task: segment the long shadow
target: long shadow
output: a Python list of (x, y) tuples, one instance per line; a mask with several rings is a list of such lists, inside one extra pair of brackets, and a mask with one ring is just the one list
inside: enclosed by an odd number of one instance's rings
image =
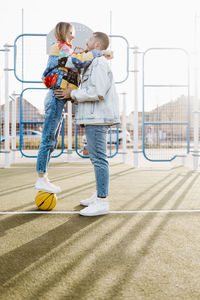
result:
[[(30, 202), (19, 206), (13, 207), (12, 208), (8, 210), (9, 209), (3, 210), (1, 210), (1, 212), (5, 212), (10, 211), (8, 212), (13, 212), (26, 208), (31, 207), (31, 209), (34, 204), (34, 198), (33, 201)], [(3, 217), (3, 215), (1, 216), (0, 214), (0, 220), (1, 222), (1, 217)]]
[[(18, 191), (19, 191), (31, 188), (33, 187), (34, 183), (30, 184), (20, 185), (10, 188), (10, 189), (7, 187), (4, 189), (0, 191), (1, 192), (0, 197), (17, 192)], [(81, 171), (77, 173), (78, 172), (71, 173), (70, 175), (62, 176), (64, 175), (60, 176), (52, 177), (51, 180), (52, 182), (56, 182), (62, 180), (79, 176), (86, 174), (93, 173), (93, 169), (89, 170), (87, 170)], [(22, 174), (21, 170), (20, 172), (20, 176)], [(117, 164), (113, 167), (118, 166), (118, 164)], [(25, 172), (23, 173), (29, 173), (27, 172), (29, 171)], [(10, 175), (13, 177), (13, 174)], [(6, 175), (2, 176), (5, 177), (5, 176)], [(7, 178), (7, 175), (6, 176)]]
[[(58, 198), (61, 200), (66, 198), (66, 196), (72, 195), (78, 192), (80, 192), (88, 190), (90, 188), (96, 188), (96, 183), (94, 179), (86, 184), (84, 184), (74, 187), (70, 189), (63, 190), (62, 194), (61, 194), (62, 196)], [(110, 181), (112, 181), (119, 178), (117, 177), (123, 175), (131, 175), (129, 174), (135, 171), (131, 168), (131, 172), (128, 172), (127, 174), (127, 170), (118, 172), (111, 175), (110, 176)], [(165, 178), (158, 182), (160, 183), (161, 181), (165, 180)], [(156, 184), (151, 187), (153, 187), (158, 184), (156, 182)], [(170, 175), (169, 175), (165, 177), (172, 176)], [(144, 191), (144, 192), (145, 193), (147, 190)], [(140, 194), (141, 195), (144, 193)]]
[[(19, 170), (17, 169), (18, 170), (14, 169), (3, 169), (2, 173), (1, 171), (0, 173), (0, 177), (8, 178), (11, 177), (11, 178), (13, 177), (13, 173), (15, 174), (16, 171), (16, 177), (18, 172), (19, 175)], [(31, 167), (30, 169), (26, 168), (22, 169), (24, 168), (20, 169), (20, 176), (26, 174), (30, 174), (30, 171)]]
[[(110, 260), (113, 254), (118, 249), (120, 249), (124, 243), (124, 247), (127, 247), (127, 241), (131, 240), (136, 240), (139, 235), (141, 231), (150, 226), (150, 224), (157, 215), (145, 215), (136, 225), (132, 230), (121, 239), (119, 243), (117, 243), (108, 251), (103, 254), (103, 257), (100, 256), (96, 262), (95, 260), (95, 268), (96, 272), (93, 271), (95, 270), (89, 271), (85, 276), (85, 272), (83, 279), (75, 284), (70, 289), (69, 294), (65, 295), (64, 299), (86, 299), (86, 294), (88, 290), (97, 281), (101, 278), (107, 269), (107, 267), (111, 265)], [(44, 294), (48, 291), (49, 286), (53, 287), (55, 285), (62, 279), (63, 273), (66, 277), (66, 275), (78, 266), (85, 257), (85, 252), (74, 261), (63, 268), (61, 272), (57, 272), (52, 275), (52, 279), (50, 280), (40, 288), (34, 291), (34, 295), (40, 294), (40, 296)], [(102, 243), (107, 241), (108, 235), (110, 236), (118, 230), (117, 228), (124, 226), (134, 217), (132, 216), (126, 216), (126, 219), (121, 221), (117, 226), (115, 225), (113, 229), (100, 239), (98, 241), (93, 248), (89, 249), (88, 252), (91, 253), (95, 251)], [(198, 178), (198, 175), (185, 189), (176, 202), (177, 203), (171, 208), (174, 209), (183, 201), (186, 194)], [(173, 195), (173, 191), (171, 191), (160, 200), (152, 209), (154, 209), (158, 204), (163, 205), (167, 202), (169, 197)], [(190, 172), (186, 177), (181, 179), (180, 182), (175, 186), (183, 186), (186, 182), (190, 176)], [(119, 263), (123, 264), (127, 261), (125, 256)], [(106, 299), (117, 299), (117, 292), (114, 297), (110, 296)], [(144, 248), (149, 246), (145, 245), (139, 253), (144, 253), (146, 248)], [(101, 222), (105, 222), (105, 216)], [(108, 263), (107, 265), (105, 262), (105, 257)], [(30, 300), (34, 299), (34, 297), (30, 299)]]
[(38, 214), (39, 215), (13, 215), (3, 219), (3, 220), (0, 221), (0, 236), (3, 236), (7, 230), (14, 228), (31, 221), (41, 218), (43, 216)]
[[(67, 196), (75, 194), (77, 192), (85, 191), (86, 190), (90, 188), (96, 187), (96, 183), (95, 180), (93, 180), (85, 184), (79, 185), (70, 189), (63, 190), (63, 191), (61, 195), (63, 196), (59, 198), (61, 199), (63, 199)], [(131, 172), (134, 172), (133, 168), (131, 168), (129, 169), (123, 170), (110, 175), (110, 181), (115, 180), (119, 175), (123, 175), (127, 173), (127, 171), (131, 170)]]
[(138, 207), (137, 206), (137, 210), (141, 210), (142, 209), (152, 200), (161, 192), (169, 185), (175, 181), (179, 176), (180, 175), (177, 175), (171, 179), (166, 182), (166, 178), (169, 177), (171, 177), (171, 173), (170, 175), (161, 180), (152, 186), (147, 190), (146, 190), (141, 193), (137, 195), (132, 199), (125, 203), (121, 206), (120, 205), (119, 210), (122, 210), (129, 206), (134, 201), (138, 199), (142, 196), (146, 194), (147, 191), (149, 191), (157, 185), (161, 183), (164, 180), (166, 183), (159, 188), (161, 189), (156, 190), (149, 198)]
[[(109, 270), (112, 271), (113, 264), (110, 263), (111, 257), (114, 258), (115, 263), (123, 266), (127, 260), (127, 256), (121, 257), (122, 253), (120, 253), (120, 259), (115, 258), (118, 253), (118, 249), (122, 249), (128, 246), (128, 241), (133, 242), (145, 228), (150, 225), (150, 224), (157, 215), (145, 215), (130, 232), (123, 236), (123, 238), (110, 249), (95, 261), (95, 267), (96, 273), (92, 270), (88, 272), (84, 277), (73, 285), (70, 290), (65, 296), (65, 299), (69, 299), (70, 295), (79, 295), (79, 300), (84, 300), (89, 289), (90, 290), (95, 284), (103, 275), (103, 274)], [(115, 284), (110, 288), (110, 291), (107, 296), (103, 298), (104, 300), (117, 299), (118, 294), (119, 295), (122, 288), (122, 282), (127, 282), (130, 275), (134, 273), (137, 267), (147, 253), (166, 224), (169, 218), (168, 214), (164, 219), (159, 225), (156, 230), (152, 233), (143, 247), (138, 250), (138, 254), (134, 257), (132, 262), (126, 272), (122, 272)], [(188, 191), (192, 186), (198, 178), (198, 174), (189, 185), (185, 187), (182, 193), (178, 198), (175, 203), (170, 209), (177, 209), (180, 204), (184, 199)], [(159, 202), (160, 206), (165, 204), (169, 197), (173, 195), (172, 190), (169, 194), (164, 196)], [(189, 177), (188, 175), (184, 178), (177, 184), (177, 187), (183, 186)], [(88, 285), (88, 290), (86, 287)]]
[[(18, 192), (19, 191), (28, 189), (33, 187), (33, 183), (29, 184), (28, 184), (16, 186), (9, 189), (7, 188), (1, 191), (0, 197), (4, 197), (3, 196)], [(63, 180), (70, 178), (76, 177), (82, 175), (93, 172), (93, 170), (89, 170), (91, 171), (86, 171), (73, 174), (68, 175), (66, 176), (62, 176), (58, 177), (58, 176), (51, 179), (52, 182), (54, 182), (58, 181), (62, 179)], [(128, 174), (133, 172), (137, 170), (136, 169), (130, 168), (125, 170), (117, 172), (117, 173), (110, 175), (110, 180), (112, 180), (120, 175), (120, 176), (126, 173)], [(67, 192), (68, 194), (68, 190), (64, 190), (63, 193)], [(117, 166), (118, 164), (114, 165)], [(29, 205), (30, 204), (26, 205), (29, 206)], [(89, 186), (90, 188), (90, 185)]]
[[(10, 194), (23, 190), (31, 188), (34, 186), (34, 183), (30, 183), (32, 184), (28, 184), (16, 186), (12, 188), (9, 189), (7, 188), (3, 190), (1, 190), (0, 198), (1, 197), (2, 197), (6, 195)], [(93, 172), (91, 171), (84, 171), (86, 172), (81, 172), (73, 174), (72, 174), (65, 176), (56, 177), (52, 178), (52, 180), (50, 181), (54, 182), (58, 181), (62, 179), (64, 180), (65, 179), (71, 178), (83, 175), (89, 173)]]
[[(0, 221), (0, 226), (2, 221), (4, 225), (5, 223), (6, 229), (7, 231), (9, 228), (13, 228), (21, 225), (32, 220), (37, 216), (34, 215), (30, 216), (26, 215), (26, 217), (21, 216), (17, 215), (16, 217), (15, 215), (8, 218), (1, 220)], [(172, 175), (168, 175), (162, 179), (154, 184), (150, 186), (150, 187), (134, 197), (134, 200), (149, 192), (149, 190), (150, 190), (155, 187), (162, 182), (169, 178)], [(136, 208), (138, 209), (142, 209), (145, 205), (151, 201), (154, 196), (155, 196), (160, 192), (170, 183), (171, 183), (171, 179), (170, 182), (168, 181), (158, 190), (155, 193), (152, 197), (147, 199), (143, 204)], [(33, 201), (30, 202), (30, 203), (13, 208), (9, 211), (15, 211), (19, 209), (22, 209), (29, 206), (33, 204)], [(83, 206), (78, 205), (74, 207), (75, 212), (83, 208), (81, 207)], [(121, 209), (125, 208), (128, 204), (128, 203), (134, 201), (132, 200), (131, 200), (127, 203), (126, 203), (122, 206), (119, 208)], [(59, 202), (61, 199), (65, 199), (65, 197), (61, 198), (59, 196)], [(94, 181), (93, 183), (93, 187), (95, 185)], [(88, 187), (84, 188), (87, 189), (88, 189)], [(88, 186), (91, 187), (92, 185)], [(77, 193), (77, 188), (76, 191)]]
[[(117, 296), (122, 289), (120, 283), (122, 280), (126, 278), (126, 282), (127, 282), (129, 277), (136, 271), (141, 262), (144, 258), (149, 252), (153, 244), (154, 244), (160, 233), (164, 228), (168, 221), (171, 217), (168, 213), (166, 216), (164, 216), (161, 222), (150, 236), (143, 246), (139, 249), (137, 254), (133, 259), (129, 267), (128, 271), (124, 272), (110, 289), (107, 296), (103, 300), (117, 299)], [(199, 178), (199, 173), (192, 181), (183, 191), (174, 204), (170, 209), (175, 210), (177, 209), (188, 193), (189, 191), (195, 183)], [(128, 238), (127, 236), (127, 240), (131, 239), (131, 243), (132, 241), (130, 233)], [(124, 247), (126, 241), (124, 239)]]
[[(93, 182), (90, 182), (86, 185), (84, 184), (77, 187), (77, 186), (73, 188), (65, 190), (61, 193), (61, 195), (66, 194), (66, 193), (72, 195), (70, 194), (74, 194), (70, 192), (75, 191), (76, 194), (80, 187), (81, 192), (82, 190), (86, 190), (89, 188), (94, 186), (95, 185), (95, 181), (91, 181)], [(1, 193), (0, 196), (1, 197), (3, 197), (5, 195), (11, 194), (16, 192), (31, 188), (33, 187), (33, 184), (25, 184), (27, 185), (15, 187), (9, 192), (7, 189), (5, 193)], [(63, 176), (60, 178), (65, 179), (72, 178), (83, 175), (93, 172), (94, 171), (83, 171), (85, 172), (80, 172), (68, 175), (64, 177)], [(11, 211), (13, 211), (24, 208), (29, 206), (34, 202), (29, 202), (29, 203), (12, 208)], [(59, 196), (59, 200), (65, 199), (65, 196), (61, 196), (60, 198)], [(58, 178), (52, 180), (52, 182), (59, 180)], [(82, 189), (83, 185), (86, 188)]]
[(72, 235), (98, 220), (98, 218), (81, 218), (76, 216), (72, 216), (68, 221), (61, 225), (55, 228), (35, 239), (5, 254), (0, 257), (0, 284), (2, 285), (17, 274), (21, 272), (30, 265), (39, 259), (47, 254), (48, 252), (57, 247), (62, 243), (70, 238)]

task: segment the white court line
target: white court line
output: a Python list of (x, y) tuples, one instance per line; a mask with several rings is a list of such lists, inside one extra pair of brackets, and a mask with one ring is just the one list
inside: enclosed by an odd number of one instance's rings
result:
[[(110, 214), (146, 214), (151, 213), (149, 214), (158, 213), (200, 213), (200, 209), (196, 210), (142, 210), (124, 211), (110, 211)], [(13, 214), (79, 214), (79, 211), (3, 211), (5, 212), (0, 212), (0, 215)]]

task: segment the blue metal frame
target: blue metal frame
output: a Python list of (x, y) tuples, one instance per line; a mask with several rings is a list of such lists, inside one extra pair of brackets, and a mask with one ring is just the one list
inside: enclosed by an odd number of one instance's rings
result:
[(2, 125), (1, 112), (0, 110), (0, 154), (2, 152), (1, 147), (1, 137)]
[[(23, 156), (31, 158), (37, 158), (37, 156), (33, 156), (27, 155), (23, 152), (23, 125), (26, 124), (43, 124), (44, 122), (40, 121), (42, 122), (23, 121), (23, 112), (22, 105), (23, 93), (28, 90), (49, 90), (46, 88), (27, 88), (23, 90), (20, 95), (20, 147), (19, 149), (22, 155)], [(62, 125), (62, 141), (61, 152), (57, 155), (52, 156), (52, 158), (55, 158), (60, 156), (64, 151), (64, 120), (63, 118)]]
[[(14, 74), (17, 80), (23, 83), (42, 83), (42, 81), (30, 81), (21, 79), (17, 74), (16, 68), (17, 56), (17, 41), (21, 38), (25, 36), (29, 37), (31, 36), (35, 36), (39, 37), (40, 36), (45, 37), (48, 35), (46, 34), (22, 34), (18, 36), (17, 36), (14, 42)], [(111, 38), (119, 38), (123, 39), (126, 43), (127, 47), (127, 52), (126, 50), (127, 56), (126, 74), (126, 77), (122, 80), (114, 83), (116, 83), (117, 84), (125, 82), (128, 78), (129, 74), (129, 45), (128, 40), (124, 37), (120, 35), (110, 35)]]
[[(116, 150), (114, 154), (111, 154), (111, 149), (112, 151), (111, 146), (112, 146), (111, 141), (111, 133), (110, 136), (110, 155), (106, 157), (110, 158), (114, 157), (118, 152), (119, 148), (119, 138), (118, 140), (119, 134), (119, 124), (116, 125), (117, 129), (117, 135), (116, 140), (117, 138), (116, 145)], [(75, 125), (75, 150), (79, 157), (80, 156), (82, 158), (89, 158), (89, 156), (83, 155), (78, 152), (78, 125)]]
[[(1, 153), (5, 152), (1, 150), (1, 137), (2, 125), (2, 121), (1, 116), (2, 118), (1, 110), (0, 113), (0, 153)], [(4, 49), (0, 49), (0, 52), (4, 52), (5, 50)]]
[(123, 39), (126, 43), (127, 46), (126, 51), (127, 57), (126, 72), (126, 77), (122, 80), (114, 83), (117, 84), (122, 83), (126, 81), (128, 79), (129, 75), (129, 51), (130, 48), (128, 40), (123, 36), (119, 35), (111, 35), (108, 37), (115, 38), (119, 38)]
[[(189, 83), (190, 79), (189, 70), (189, 56), (188, 52), (184, 49), (180, 48), (148, 48), (143, 54), (143, 100), (142, 121), (142, 148), (143, 154), (146, 159), (150, 161), (157, 162), (168, 162), (174, 160), (177, 156), (178, 155), (174, 155), (171, 159), (161, 160), (155, 160), (148, 158), (145, 152), (145, 125), (151, 124), (156, 125), (183, 125), (187, 125), (187, 153), (189, 153), (190, 149), (190, 88)], [(188, 121), (186, 122), (145, 122), (144, 117), (144, 102), (145, 104), (144, 97), (144, 91), (145, 87), (187, 87), (188, 89)], [(144, 61), (146, 53), (153, 50), (178, 50), (183, 52), (186, 54), (187, 62), (187, 80), (188, 84), (186, 85), (163, 85), (165, 84), (159, 85), (148, 85), (144, 83)]]
[[(40, 37), (39, 36), (45, 37), (48, 35), (46, 34), (22, 34), (18, 36), (17, 36), (14, 42), (14, 74), (17, 80), (23, 83), (42, 83), (42, 81), (30, 81), (19, 78), (17, 74), (16, 65), (17, 67), (17, 42), (20, 38), (34, 36)], [(38, 157), (36, 156), (28, 156), (24, 154), (22, 150), (23, 146), (23, 124), (28, 123), (29, 122), (23, 122), (22, 105), (22, 96), (25, 90), (32, 89), (46, 89), (44, 88), (27, 88), (22, 91), (22, 92), (20, 96), (20, 152), (21, 152), (23, 156), (30, 157)], [(130, 49), (128, 41), (126, 38), (120, 35), (110, 35), (111, 38), (120, 38), (124, 40), (127, 46), (126, 49), (127, 58), (126, 71), (126, 75), (124, 79), (115, 83), (115, 84), (119, 84), (124, 82), (128, 79), (129, 73), (129, 49)], [(111, 153), (111, 142), (110, 145), (110, 154), (110, 158), (115, 156), (118, 152), (119, 144), (118, 138), (119, 134), (119, 127), (117, 124), (117, 136), (116, 151), (112, 156)], [(77, 126), (75, 126), (75, 150), (78, 155), (85, 158), (88, 156), (82, 156), (79, 152), (78, 154), (77, 139)], [(52, 156), (52, 157), (56, 157), (60, 156), (63, 152), (64, 144), (63, 129), (62, 132), (62, 150), (60, 154), (56, 156)], [(40, 123), (44, 123), (42, 122), (37, 122)], [(63, 126), (64, 122), (62, 125)]]
[(14, 42), (14, 74), (17, 80), (23, 83), (42, 83), (42, 81), (27, 81), (19, 78), (17, 74), (16, 68), (17, 56), (17, 43), (18, 39), (22, 38), (20, 37), (29, 36), (41, 36), (45, 37), (48, 35), (46, 34), (22, 34), (18, 36), (17, 37)]

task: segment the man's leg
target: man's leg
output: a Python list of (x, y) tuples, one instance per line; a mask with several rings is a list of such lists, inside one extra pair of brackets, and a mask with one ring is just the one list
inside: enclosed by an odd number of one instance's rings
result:
[(107, 126), (91, 125), (87, 125), (85, 129), (88, 146), (88, 150), (90, 159), (94, 167), (96, 182), (97, 197), (97, 201), (94, 201), (89, 207), (82, 210), (80, 214), (87, 216), (93, 216), (97, 215), (106, 214), (109, 212), (109, 208), (108, 203), (106, 197), (108, 196), (109, 174), (109, 169), (106, 152), (107, 145), (106, 140)]
[(60, 188), (50, 184), (46, 176), (46, 173), (51, 155), (57, 144), (58, 136), (59, 131), (62, 120), (65, 101), (57, 100), (54, 96), (53, 91), (49, 91), (46, 97), (45, 102), (45, 120), (43, 130), (42, 140), (39, 148), (37, 161), (36, 170), (38, 173), (39, 178), (35, 185), (36, 189), (40, 190), (44, 190), (44, 191), (57, 193), (61, 191)]

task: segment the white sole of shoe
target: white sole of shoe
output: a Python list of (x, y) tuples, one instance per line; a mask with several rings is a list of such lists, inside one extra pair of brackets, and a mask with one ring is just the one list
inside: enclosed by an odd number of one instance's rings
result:
[(39, 191), (43, 191), (49, 193), (57, 194), (61, 192), (62, 191), (57, 192), (59, 191), (56, 192), (45, 189), (44, 188), (40, 189), (35, 187), (35, 189)]
[(87, 207), (91, 204), (93, 203), (88, 204), (84, 204), (80, 202), (80, 206), (81, 205), (85, 207)]
[(105, 212), (99, 212), (95, 214), (93, 213), (94, 214), (90, 213), (92, 214), (89, 213), (79, 212), (80, 215), (85, 216), (93, 216), (106, 215), (110, 213), (110, 211), (105, 211), (107, 212), (103, 211)]
[(80, 205), (87, 207), (89, 206), (80, 202)]

